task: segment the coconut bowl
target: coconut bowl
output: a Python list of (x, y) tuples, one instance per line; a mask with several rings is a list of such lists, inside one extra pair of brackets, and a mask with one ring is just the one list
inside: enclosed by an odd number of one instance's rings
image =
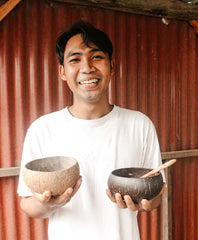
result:
[(163, 184), (163, 180), (162, 175), (160, 172), (155, 175), (145, 178), (139, 178), (142, 176), (152, 170), (153, 169), (141, 168), (120, 168), (122, 169), (117, 169), (112, 172), (111, 173), (108, 180), (108, 186), (112, 194), (119, 193), (123, 196), (125, 195), (129, 195), (135, 204), (137, 204), (143, 199), (151, 200), (152, 199), (159, 194), (162, 188)]
[(75, 185), (80, 173), (79, 165), (76, 159), (69, 157), (59, 156), (54, 157), (50, 157), (38, 159), (32, 161), (27, 163), (24, 167), (22, 173), (25, 184), (29, 187), (32, 192), (41, 193), (41, 195), (44, 191), (49, 190), (53, 196), (62, 194), (66, 189)]

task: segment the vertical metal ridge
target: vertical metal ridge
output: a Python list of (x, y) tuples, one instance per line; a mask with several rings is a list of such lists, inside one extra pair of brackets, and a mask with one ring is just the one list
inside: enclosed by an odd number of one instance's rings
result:
[[(4, 196), (3, 199), (3, 216), (4, 230), (5, 239), (15, 239), (16, 234), (17, 236), (16, 228), (17, 227), (15, 227), (17, 223), (16, 222), (15, 202), (12, 200), (15, 199), (15, 189), (13, 184), (11, 180), (9, 179), (5, 179), (2, 186), (2, 191)], [(9, 227), (7, 227), (7, 225), (9, 222)]]
[(118, 64), (117, 66), (116, 64), (116, 72), (115, 74), (117, 78), (116, 81), (116, 85), (115, 92), (117, 97), (116, 102), (118, 105), (122, 107), (126, 106), (127, 91), (126, 86), (126, 38), (126, 16), (122, 13), (118, 13), (116, 18), (115, 19), (116, 32), (115, 45), (115, 57)]
[[(1, 132), (0, 143), (2, 147), (1, 146), (0, 154), (1, 152), (0, 162), (2, 167), (11, 166), (12, 166), (12, 164), (10, 160), (11, 158), (11, 152), (10, 145), (11, 147), (10, 138), (10, 131), (11, 129), (9, 128), (10, 116), (9, 108), (10, 104), (9, 97), (9, 81), (10, 75), (9, 66), (11, 65), (7, 53), (9, 46), (10, 45), (6, 44), (1, 49), (1, 58), (0, 63), (1, 69), (0, 74), (1, 78), (0, 93), (0, 102), (1, 120), (0, 127)], [(2, 31), (2, 38), (5, 42), (7, 38), (8, 40), (8, 34), (9, 32), (4, 29)]]
[[(73, 6), (69, 4), (41, 1), (35, 1), (27, 0), (20, 3), (0, 24), (0, 145), (0, 167), (19, 166), (23, 142), (26, 131), (32, 121), (40, 116), (49, 112), (58, 110), (72, 103), (72, 95), (65, 82), (60, 79), (58, 72), (58, 64), (57, 57), (54, 51), (56, 39), (60, 33), (70, 26), (74, 22), (81, 19), (88, 21), (108, 33), (114, 45), (114, 57), (116, 64), (115, 74), (110, 83), (109, 95), (111, 103), (135, 110), (141, 111), (150, 117), (156, 127), (162, 151), (181, 150), (197, 148), (198, 142), (198, 121), (197, 117), (198, 101), (197, 86), (198, 76), (197, 72), (198, 46), (197, 37), (188, 23), (172, 20), (168, 26), (164, 25), (160, 19), (120, 12), (110, 11), (88, 7)], [(177, 167), (173, 167), (173, 240), (179, 240), (184, 238), (197, 239), (197, 233), (197, 181), (197, 157), (177, 161)], [(19, 199), (16, 194), (17, 178), (1, 178), (0, 183), (0, 240), (35, 240), (47, 240), (47, 221), (30, 219), (20, 210)], [(160, 208), (150, 213), (139, 213), (138, 218), (142, 240), (161, 239), (162, 219)]]
[(140, 235), (142, 239), (149, 239), (150, 228), (149, 213), (143, 212), (139, 213), (138, 214), (138, 223), (140, 231)]
[(138, 98), (138, 86), (137, 67), (137, 59), (138, 55), (137, 50), (137, 45), (138, 45), (136, 32), (137, 30), (137, 21), (138, 21), (135, 15), (127, 15), (126, 24), (126, 73), (126, 79), (127, 99), (127, 107), (130, 109), (135, 109), (137, 108)]
[(12, 119), (14, 123), (12, 129), (12, 141), (13, 141), (12, 145), (13, 147), (16, 143), (16, 138), (17, 140), (17, 147), (14, 148), (13, 155), (13, 159), (15, 159), (14, 163), (14, 166), (19, 166), (20, 163), (19, 158), (21, 155), (21, 148), (23, 145), (24, 138), (25, 134), (24, 126), (25, 122), (24, 121), (24, 117), (25, 113), (23, 105), (24, 105), (24, 92), (23, 88), (24, 84), (24, 78), (23, 76), (25, 67), (24, 64), (24, 57), (25, 57), (23, 49), (24, 49), (24, 45), (22, 39), (24, 39), (24, 29), (20, 29), (23, 24), (23, 17), (24, 9), (20, 7), (19, 16), (15, 21), (15, 27), (13, 32), (15, 37), (12, 38), (15, 39), (15, 44), (13, 44), (13, 57), (14, 61), (13, 72), (13, 107), (12, 109), (13, 113), (13, 117)]

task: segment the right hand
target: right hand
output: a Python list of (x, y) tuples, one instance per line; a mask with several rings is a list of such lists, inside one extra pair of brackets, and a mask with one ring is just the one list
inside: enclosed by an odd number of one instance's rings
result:
[(42, 203), (43, 204), (47, 206), (52, 209), (61, 207), (63, 206), (70, 201), (72, 197), (73, 197), (80, 187), (82, 182), (82, 177), (80, 176), (77, 181), (75, 186), (72, 189), (71, 187), (66, 189), (64, 193), (56, 197), (52, 196), (50, 191), (46, 191), (42, 193), (44, 194), (34, 193), (33, 193), (36, 199)]

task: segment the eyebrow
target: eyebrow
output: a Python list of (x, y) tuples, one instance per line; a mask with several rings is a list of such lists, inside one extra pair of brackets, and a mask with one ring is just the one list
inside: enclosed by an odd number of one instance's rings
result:
[[(72, 56), (81, 55), (83, 54), (80, 52), (70, 52), (69, 54), (68, 52), (67, 58)], [(87, 52), (91, 53), (101, 51), (103, 52), (101, 49), (97, 48), (92, 48)]]

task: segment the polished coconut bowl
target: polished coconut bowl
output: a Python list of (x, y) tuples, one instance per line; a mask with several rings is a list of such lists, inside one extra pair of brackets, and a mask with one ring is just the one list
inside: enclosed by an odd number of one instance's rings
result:
[(163, 185), (163, 181), (162, 174), (158, 173), (149, 177), (145, 178), (139, 178), (142, 176), (152, 170), (153, 169), (139, 168), (120, 168), (122, 169), (117, 169), (112, 172), (109, 177), (108, 182), (108, 186), (112, 194), (119, 193), (123, 196), (125, 195), (129, 195), (132, 199), (135, 204), (137, 204), (143, 199), (151, 200), (152, 199), (159, 194), (161, 190)]
[(79, 166), (77, 160), (70, 157), (59, 156), (55, 157), (50, 157), (38, 159), (32, 161), (27, 163), (24, 167), (22, 173), (25, 184), (29, 187), (32, 192), (42, 193), (48, 189), (54, 196), (62, 194), (66, 189), (75, 185), (79, 176), (80, 172)]

